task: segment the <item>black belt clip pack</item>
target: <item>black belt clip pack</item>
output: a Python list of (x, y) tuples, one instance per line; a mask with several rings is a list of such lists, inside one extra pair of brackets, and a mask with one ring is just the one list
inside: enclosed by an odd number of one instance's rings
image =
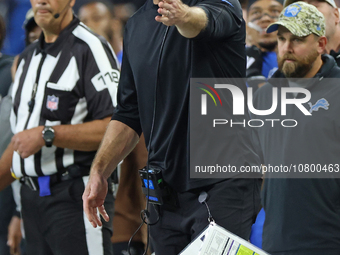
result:
[(148, 200), (149, 203), (160, 205), (167, 204), (171, 206), (177, 207), (178, 203), (177, 202), (177, 198), (176, 194), (164, 181), (162, 175), (162, 171), (157, 169), (148, 169), (144, 168), (139, 170), (139, 174), (142, 182), (142, 190)]

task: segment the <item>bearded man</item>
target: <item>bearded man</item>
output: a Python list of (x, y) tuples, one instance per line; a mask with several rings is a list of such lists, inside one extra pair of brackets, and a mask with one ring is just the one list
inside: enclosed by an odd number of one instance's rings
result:
[[(340, 185), (339, 172), (340, 134), (338, 113), (340, 108), (339, 96), (340, 92), (339, 80), (334, 78), (340, 78), (340, 69), (336, 64), (334, 58), (328, 55), (322, 55), (326, 47), (325, 26), (324, 16), (315, 7), (304, 2), (296, 2), (285, 8), (281, 13), (278, 20), (267, 28), (267, 33), (277, 31), (278, 51), (278, 65), (279, 69), (267, 83), (257, 91), (254, 101), (254, 108), (260, 111), (269, 109), (273, 113), (264, 116), (258, 113), (253, 119), (271, 120), (271, 123), (254, 129), (258, 139), (259, 153), (262, 157), (262, 163), (267, 167), (262, 196), (262, 202), (266, 215), (263, 232), (263, 239), (262, 248), (271, 254), (280, 255), (295, 255), (338, 254), (340, 249)], [(286, 172), (280, 174), (280, 165)], [(274, 110), (275, 103), (278, 107)]]

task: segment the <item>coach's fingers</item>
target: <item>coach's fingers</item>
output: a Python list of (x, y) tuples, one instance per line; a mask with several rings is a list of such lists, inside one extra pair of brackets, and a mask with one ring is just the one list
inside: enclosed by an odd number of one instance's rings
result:
[(97, 217), (97, 208), (95, 204), (93, 206), (93, 203), (96, 202), (92, 199), (94, 198), (90, 199), (91, 188), (89, 183), (86, 187), (82, 197), (83, 201), (83, 209), (87, 218), (93, 227), (95, 228), (98, 226), (98, 222), (96, 218)]
[(103, 205), (99, 207), (98, 208), (100, 214), (107, 223), (109, 221), (109, 217), (105, 209), (104, 205)]

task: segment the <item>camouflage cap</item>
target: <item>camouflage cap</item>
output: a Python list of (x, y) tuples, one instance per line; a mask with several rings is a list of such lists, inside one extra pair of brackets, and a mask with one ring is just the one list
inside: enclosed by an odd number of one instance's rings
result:
[[(317, 0), (321, 2), (326, 2), (330, 5), (335, 8), (337, 8), (337, 6), (334, 0)], [(298, 1), (299, 0), (285, 0), (283, 6), (286, 7), (291, 4)]]
[(278, 21), (273, 23), (268, 26), (266, 32), (270, 33), (278, 30), (279, 25), (286, 27), (291, 33), (299, 37), (307, 36), (313, 33), (318, 36), (325, 36), (325, 20), (323, 14), (314, 6), (304, 2), (300, 1), (292, 4), (288, 6), (281, 12), (279, 16)]

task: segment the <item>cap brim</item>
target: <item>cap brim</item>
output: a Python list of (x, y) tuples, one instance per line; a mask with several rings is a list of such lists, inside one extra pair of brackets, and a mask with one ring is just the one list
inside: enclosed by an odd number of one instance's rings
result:
[(31, 18), (25, 21), (23, 25), (24, 29), (29, 30), (31, 26), (36, 25), (36, 23), (33, 16), (32, 18), (31, 16)]
[(276, 22), (271, 24), (267, 27), (266, 32), (267, 33), (271, 33), (278, 30), (278, 24), (279, 26), (278, 22)]
[(34, 18), (34, 17), (30, 18), (29, 20), (25, 21), (24, 25), (25, 29), (27, 29), (31, 26), (36, 24)]
[[(307, 36), (313, 32), (304, 33), (300, 33), (302, 32), (297, 30), (294, 22), (291, 23), (286, 21), (277, 21), (277, 22), (270, 24), (267, 28), (266, 33), (270, 33), (278, 30), (279, 25), (280, 25), (286, 28), (293, 34), (296, 36), (301, 37)], [(306, 29), (307, 31), (309, 30), (307, 29)]]

